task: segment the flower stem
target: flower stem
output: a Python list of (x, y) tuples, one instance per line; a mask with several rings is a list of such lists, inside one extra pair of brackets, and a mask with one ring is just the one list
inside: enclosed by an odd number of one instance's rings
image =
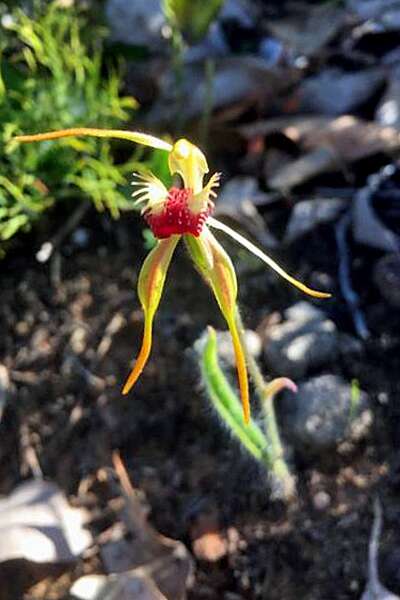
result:
[(171, 42), (172, 52), (172, 66), (175, 78), (176, 94), (176, 110), (175, 133), (178, 137), (181, 133), (183, 128), (184, 114), (184, 104), (185, 100), (184, 85), (185, 76), (184, 69), (184, 62), (185, 44), (182, 34), (176, 25), (172, 25), (172, 32)]
[(211, 115), (213, 107), (213, 94), (214, 92), (213, 87), (215, 71), (215, 62), (213, 58), (207, 58), (205, 62), (204, 71), (204, 100), (200, 128), (200, 138), (203, 149), (207, 149)]
[(210, 327), (208, 329), (208, 335), (204, 349), (202, 351), (201, 364), (202, 378), (207, 390), (207, 392), (212, 404), (224, 423), (238, 439), (247, 450), (258, 462), (262, 462), (266, 447), (266, 442), (264, 434), (258, 425), (252, 421), (248, 424), (244, 423), (242, 407), (240, 402), (236, 394), (230, 385), (219, 365), (217, 351), (217, 343), (215, 330)]
[(290, 472), (289, 468), (285, 460), (284, 451), (280, 435), (275, 412), (274, 401), (275, 395), (285, 387), (290, 389), (295, 392), (297, 389), (294, 383), (288, 378), (278, 378), (269, 383), (266, 383), (257, 362), (249, 351), (246, 342), (243, 323), (239, 311), (237, 311), (237, 326), (246, 358), (247, 366), (257, 394), (261, 402), (264, 418), (264, 430), (267, 443), (263, 458), (271, 474), (271, 483), (273, 491), (273, 495), (277, 498), (289, 500), (295, 496), (295, 478)]

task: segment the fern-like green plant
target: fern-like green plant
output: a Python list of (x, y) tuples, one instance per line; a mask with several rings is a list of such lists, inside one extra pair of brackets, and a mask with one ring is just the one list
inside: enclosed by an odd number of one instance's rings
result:
[(17, 8), (9, 14), (3, 31), (0, 53), (0, 245), (21, 230), (29, 229), (49, 207), (59, 200), (89, 196), (100, 211), (106, 207), (113, 216), (118, 216), (120, 210), (131, 208), (132, 204), (122, 192), (126, 172), (133, 170), (130, 162), (116, 164), (107, 140), (85, 140), (67, 139), (57, 145), (47, 142), (36, 146), (12, 144), (9, 139), (16, 134), (90, 124), (101, 127), (117, 127), (129, 119), (137, 104), (133, 98), (120, 96), (120, 75), (116, 68), (104, 69), (102, 47), (105, 30), (95, 25), (89, 27), (84, 14), (73, 8), (62, 8), (58, 2), (37, 2), (32, 16)]

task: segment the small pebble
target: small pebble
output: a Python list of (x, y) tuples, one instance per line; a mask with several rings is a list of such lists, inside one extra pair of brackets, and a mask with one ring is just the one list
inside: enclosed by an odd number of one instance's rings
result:
[(339, 351), (338, 334), (335, 324), (331, 320), (326, 318), (325, 314), (308, 302), (299, 302), (284, 312), (285, 321), (269, 328), (267, 332), (267, 338), (264, 349), (264, 357), (269, 368), (278, 375), (283, 375), (295, 379), (302, 377), (312, 370), (323, 366), (336, 360)]
[(321, 511), (325, 511), (330, 506), (331, 502), (331, 497), (327, 492), (323, 491), (319, 491), (314, 495), (313, 500), (313, 505), (316, 510)]

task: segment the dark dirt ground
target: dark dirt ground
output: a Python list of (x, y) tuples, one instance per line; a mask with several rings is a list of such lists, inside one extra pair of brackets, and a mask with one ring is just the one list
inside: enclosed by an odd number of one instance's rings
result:
[[(13, 393), (0, 426), (0, 494), (8, 494), (18, 482), (28, 477), (37, 460), (45, 477), (57, 482), (78, 506), (87, 506), (92, 514), (91, 529), (97, 537), (117, 520), (110, 504), (115, 492), (99, 474), (111, 465), (111, 453), (118, 448), (135, 486), (144, 493), (150, 510), (150, 520), (163, 535), (181, 540), (190, 548), (192, 523), (203, 514), (215, 513), (220, 531), (229, 531), (235, 540), (224, 558), (215, 563), (198, 560), (189, 600), (213, 599), (324, 600), (360, 598), (364, 586), (374, 493), (380, 495), (386, 520), (381, 549), (381, 575), (393, 591), (400, 591), (398, 552), (400, 471), (398, 452), (400, 416), (396, 403), (399, 391), (400, 345), (398, 314), (384, 303), (370, 281), (371, 266), (379, 253), (353, 246), (354, 283), (362, 298), (362, 306), (372, 334), (360, 358), (350, 363), (339, 362), (331, 368), (348, 379), (357, 378), (372, 400), (375, 416), (373, 434), (348, 456), (332, 456), (294, 462), (299, 481), (299, 500), (288, 508), (270, 500), (265, 474), (243, 454), (215, 419), (200, 388), (198, 370), (186, 351), (208, 323), (223, 326), (213, 301), (181, 249), (173, 263), (157, 320), (152, 358), (132, 395), (121, 397), (120, 388), (139, 345), (142, 321), (135, 290), (138, 269), (145, 252), (138, 218), (126, 217), (111, 226), (109, 219), (90, 213), (82, 224), (89, 236), (89, 246), (80, 249), (68, 239), (48, 264), (39, 265), (33, 255), (43, 239), (29, 238), (30, 251), (15, 251), (2, 263), (0, 317), (0, 355), (11, 376)], [(324, 225), (278, 258), (311, 285), (327, 280), (335, 297), (323, 306), (342, 330), (354, 333), (337, 286), (336, 248), (332, 227)], [(255, 329), (268, 315), (293, 303), (301, 296), (263, 268), (247, 270), (240, 280), (240, 299), (246, 324)], [(104, 570), (98, 549), (73, 569), (38, 582), (9, 578), (2, 583), (0, 598), (64, 599), (71, 581), (83, 574)], [(321, 489), (331, 494), (331, 505), (321, 511), (315, 507), (314, 496)], [(379, 400), (386, 391), (390, 402), (384, 404)]]
[[(18, 566), (0, 574), (0, 600), (66, 600), (71, 583), (84, 574), (107, 572), (101, 553), (102, 541), (112, 526), (121, 520), (117, 508), (122, 492), (111, 482), (112, 454), (118, 449), (135, 488), (143, 493), (153, 527), (167, 537), (180, 540), (195, 554), (193, 543), (196, 524), (207, 522), (229, 541), (224, 557), (214, 563), (197, 558), (188, 600), (359, 600), (366, 582), (368, 547), (373, 517), (373, 499), (377, 494), (382, 502), (384, 521), (379, 564), (382, 583), (400, 595), (400, 326), (399, 310), (390, 307), (373, 282), (373, 267), (383, 253), (350, 241), (352, 282), (361, 299), (361, 308), (371, 333), (360, 354), (340, 359), (326, 369), (349, 380), (356, 379), (369, 396), (375, 419), (371, 434), (347, 455), (333, 453), (312, 458), (291, 456), (291, 466), (298, 478), (298, 499), (288, 507), (271, 500), (266, 474), (243, 453), (218, 422), (201, 388), (199, 371), (188, 349), (208, 324), (224, 329), (219, 310), (180, 247), (171, 267), (163, 300), (156, 318), (153, 354), (138, 384), (127, 398), (119, 392), (139, 347), (143, 320), (135, 289), (140, 265), (145, 255), (140, 219), (132, 215), (115, 222), (90, 210), (80, 225), (89, 241), (80, 246), (74, 237), (65, 239), (47, 264), (39, 264), (34, 257), (41, 244), (63, 225), (63, 214), (53, 212), (47, 226), (28, 237), (0, 263), (0, 360), (10, 375), (11, 395), (0, 423), (0, 495), (9, 494), (17, 484), (41, 470), (44, 477), (58, 484), (74, 505), (88, 508), (95, 547), (73, 566), (62, 571), (20, 570)], [(213, 149), (208, 161), (227, 178), (238, 174), (255, 175), (264, 190), (277, 167), (310, 152), (307, 143), (289, 133), (292, 122), (269, 135), (255, 134), (253, 139), (238, 136), (232, 129), (267, 118), (288, 117), (302, 113), (301, 96), (293, 89), (252, 100), (218, 115), (220, 131), (210, 133)], [(357, 21), (346, 19), (339, 32), (310, 58), (307, 75), (320, 72), (326, 66), (357, 74), (377, 65), (388, 78), (360, 104), (352, 102), (344, 110), (310, 110), (329, 118), (349, 114), (374, 122), (378, 103), (390, 82), (388, 62), (381, 64), (382, 55), (398, 48), (398, 31), (382, 34), (356, 28)], [(338, 254), (333, 224), (319, 226), (301, 240), (272, 254), (293, 274), (315, 288), (332, 291), (333, 298), (322, 305), (340, 332), (354, 334), (354, 326), (338, 284)], [(365, 185), (368, 176), (400, 154), (380, 148), (353, 156), (354, 139), (345, 136), (335, 148), (341, 173), (322, 170), (322, 175), (294, 193), (280, 194), (279, 202), (259, 209), (273, 234), (280, 237), (296, 201), (319, 197), (322, 186), (333, 199), (344, 188), (350, 203), (353, 192)], [(232, 244), (223, 240), (238, 269), (241, 307), (246, 326), (263, 333), (267, 319), (303, 298), (261, 265), (245, 262)], [(279, 14), (286, 5), (289, 15), (297, 3), (258, 3)], [(330, 495), (330, 503), (321, 509), (315, 499), (322, 490)], [(360, 131), (360, 147), (369, 145), (368, 135)], [(328, 147), (334, 137), (322, 128)], [(281, 74), (286, 86), (291, 69)], [(247, 35), (254, 39), (254, 29), (234, 36)], [(285, 414), (278, 415), (285, 433)], [(358, 30), (352, 41), (348, 32)]]

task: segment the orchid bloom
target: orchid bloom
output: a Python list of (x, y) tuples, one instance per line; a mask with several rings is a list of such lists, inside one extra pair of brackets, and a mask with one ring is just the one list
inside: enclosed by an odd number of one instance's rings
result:
[(138, 283), (138, 294), (144, 313), (144, 330), (141, 349), (131, 372), (121, 392), (126, 395), (134, 385), (145, 367), (151, 352), (153, 320), (161, 298), (169, 264), (178, 242), (183, 238), (190, 256), (199, 271), (212, 290), (230, 331), (236, 360), (238, 380), (245, 422), (249, 422), (250, 416), (249, 390), (245, 351), (242, 342), (237, 317), (237, 279), (231, 259), (211, 232), (209, 227), (222, 231), (259, 258), (296, 287), (313, 297), (326, 298), (329, 294), (312, 290), (289, 275), (273, 260), (243, 236), (211, 216), (220, 176), (215, 172), (204, 185), (204, 177), (209, 171), (206, 158), (200, 149), (185, 139), (180, 139), (173, 144), (147, 134), (120, 130), (106, 130), (90, 128), (75, 128), (38, 134), (18, 136), (14, 140), (20, 142), (29, 142), (49, 140), (73, 136), (88, 136), (124, 139), (167, 152), (171, 175), (179, 174), (183, 187), (166, 188), (162, 182), (151, 173), (136, 175), (133, 185), (137, 188), (133, 194), (136, 204), (142, 207), (142, 215), (158, 241), (145, 260), (140, 273)]

